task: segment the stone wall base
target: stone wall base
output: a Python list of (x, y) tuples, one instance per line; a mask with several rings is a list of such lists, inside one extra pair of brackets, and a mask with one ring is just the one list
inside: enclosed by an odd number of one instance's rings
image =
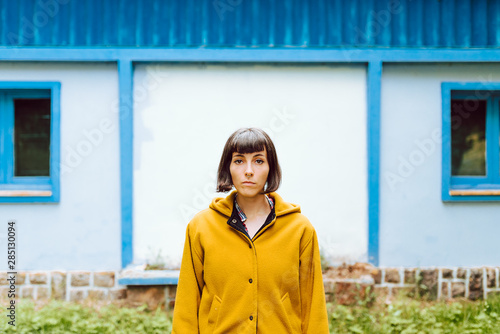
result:
[[(363, 302), (370, 303), (376, 300), (386, 300), (401, 294), (411, 297), (425, 298), (430, 300), (464, 298), (473, 300), (484, 299), (493, 294), (500, 294), (500, 267), (460, 268), (378, 268), (362, 263), (352, 264), (327, 269), (323, 275), (325, 291), (327, 301), (347, 305)], [(82, 301), (90, 299), (103, 301), (124, 303), (134, 307), (145, 304), (152, 310), (158, 307), (172, 309), (175, 302), (176, 285), (168, 284), (144, 285), (120, 285), (117, 278), (121, 275), (122, 271), (23, 271), (15, 275), (15, 283), (6, 272), (0, 272), (0, 300), (7, 300), (10, 291), (15, 286), (16, 298), (28, 298), (34, 300), (46, 300), (53, 299), (71, 301)], [(143, 278), (148, 275), (148, 270), (140, 273)]]
[[(52, 299), (71, 301), (80, 301), (89, 298), (99, 300), (109, 300), (111, 301), (125, 299), (127, 295), (127, 287), (118, 285), (117, 280), (119, 273), (118, 271), (101, 271), (97, 272), (83, 271), (22, 271), (15, 274), (15, 289), (16, 297), (27, 298), (35, 300)], [(11, 276), (6, 272), (0, 272), (0, 299), (4, 299), (8, 298), (9, 289), (12, 290), (12, 284)]]
[(325, 292), (328, 301), (335, 301), (342, 304), (351, 304), (368, 299), (381, 298), (393, 298), (401, 294), (410, 297), (423, 298), (429, 300), (436, 300), (441, 299), (448, 300), (462, 298), (473, 300), (484, 299), (491, 295), (500, 293), (500, 267), (454, 268), (407, 268), (401, 267), (397, 268), (383, 267), (376, 268), (368, 264), (358, 263), (352, 265), (345, 265), (328, 269), (324, 274)]

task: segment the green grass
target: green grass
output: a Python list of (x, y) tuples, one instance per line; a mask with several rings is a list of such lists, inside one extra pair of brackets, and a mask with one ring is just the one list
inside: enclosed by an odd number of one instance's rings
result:
[(52, 334), (65, 333), (114, 333), (118, 334), (133, 333), (171, 333), (171, 313), (167, 313), (158, 309), (152, 312), (147, 311), (145, 305), (138, 308), (129, 308), (110, 305), (98, 308), (80, 304), (58, 301), (51, 301), (37, 310), (33, 302), (24, 300), (17, 304), (16, 317), (16, 324), (15, 329), (3, 319), (0, 326), (0, 333), (48, 333)]
[[(500, 333), (500, 296), (486, 301), (425, 302), (408, 299), (400, 299), (393, 301), (388, 305), (384, 303), (376, 304), (370, 307), (362, 305), (348, 307), (339, 305), (328, 304), (331, 333), (384, 333), (419, 334), (430, 333), (434, 334), (449, 333)], [(52, 301), (40, 307), (27, 300), (23, 300), (17, 304), (15, 328), (9, 325), (5, 316), (0, 325), (0, 332), (13, 333), (147, 333), (171, 333), (171, 312), (158, 310), (151, 312), (146, 310), (145, 306), (135, 309), (110, 305), (101, 307), (57, 301)]]
[(467, 300), (451, 302), (432, 302), (412, 300), (407, 298), (399, 298), (388, 305), (380, 304), (369, 308), (363, 305), (350, 307), (339, 305), (328, 304), (331, 333), (384, 333), (421, 334), (428, 333), (433, 334), (458, 333), (463, 334), (467, 333), (496, 334), (500, 333), (500, 300), (498, 296), (487, 301), (480, 301), (472, 302)]

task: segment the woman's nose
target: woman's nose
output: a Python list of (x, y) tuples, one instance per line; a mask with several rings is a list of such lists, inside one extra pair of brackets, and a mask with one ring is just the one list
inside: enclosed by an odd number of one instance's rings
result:
[(251, 167), (251, 164), (247, 164), (246, 170), (245, 171), (245, 175), (253, 175), (253, 171)]

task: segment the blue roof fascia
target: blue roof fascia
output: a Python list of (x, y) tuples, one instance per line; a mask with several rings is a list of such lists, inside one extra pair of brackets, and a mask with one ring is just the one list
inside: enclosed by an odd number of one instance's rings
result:
[(498, 62), (500, 58), (500, 49), (473, 49), (403, 48), (104, 48), (46, 47), (2, 47), (0, 51), (0, 61), (108, 61), (127, 60), (135, 62), (165, 61), (170, 62), (368, 62), (372, 61), (393, 62)]

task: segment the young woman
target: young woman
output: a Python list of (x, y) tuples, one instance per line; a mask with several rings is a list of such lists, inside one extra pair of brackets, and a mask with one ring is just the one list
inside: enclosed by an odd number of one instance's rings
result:
[(281, 182), (281, 171), (274, 146), (269, 136), (259, 128), (243, 128), (234, 132), (226, 142), (219, 166), (217, 192), (226, 192), (236, 188), (226, 197), (215, 198), (208, 208), (198, 213), (188, 224), (174, 311), (173, 334), (238, 333), (285, 334), (296, 333), (324, 334), (329, 333), (317, 235), (309, 220), (302, 214), (298, 205), (285, 202), (276, 192)]

